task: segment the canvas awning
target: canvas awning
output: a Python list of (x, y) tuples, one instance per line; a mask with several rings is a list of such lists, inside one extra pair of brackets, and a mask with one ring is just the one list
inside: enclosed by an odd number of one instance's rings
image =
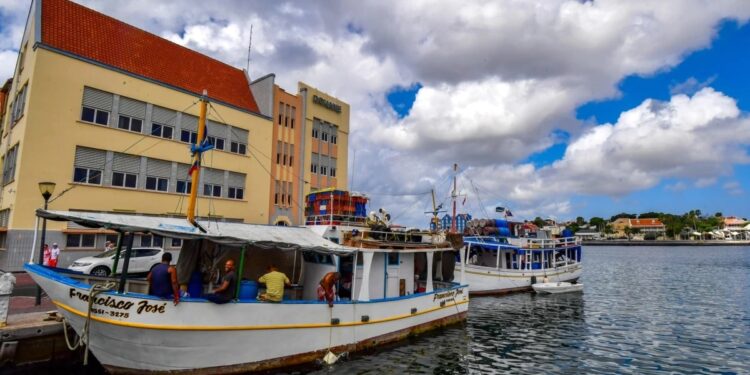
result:
[(205, 234), (182, 218), (174, 218), (103, 213), (60, 211), (46, 211), (40, 209), (36, 211), (37, 216), (56, 221), (70, 221), (88, 228), (101, 228), (125, 232), (140, 232), (187, 240), (196, 239), (205, 239), (222, 244), (238, 246), (249, 245), (270, 249), (311, 251), (342, 254), (353, 253), (356, 249), (336, 244), (315, 233), (308, 228), (221, 222), (199, 220), (199, 224), (205, 229)]

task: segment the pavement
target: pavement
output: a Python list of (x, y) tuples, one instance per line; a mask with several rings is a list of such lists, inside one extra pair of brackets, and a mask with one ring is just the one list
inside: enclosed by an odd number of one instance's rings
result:
[(26, 313), (51, 311), (57, 309), (43, 291), (42, 293), (42, 303), (38, 306), (35, 305), (35, 300), (37, 285), (30, 276), (25, 272), (18, 272), (13, 274), (16, 278), (16, 282), (10, 301), (9, 315)]

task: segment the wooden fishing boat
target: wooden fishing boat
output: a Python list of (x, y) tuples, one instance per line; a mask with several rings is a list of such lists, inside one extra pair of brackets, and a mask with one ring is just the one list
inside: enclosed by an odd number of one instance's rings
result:
[[(69, 221), (88, 228), (105, 228), (119, 233), (115, 265), (122, 255), (123, 271), (119, 278), (102, 278), (29, 263), (24, 268), (47, 294), (86, 347), (108, 371), (115, 373), (233, 373), (282, 367), (322, 359), (331, 362), (341, 353), (369, 348), (465, 319), (469, 301), (467, 284), (436, 280), (433, 276), (433, 254), (454, 250), (430, 243), (406, 248), (385, 244), (355, 247), (336, 244), (310, 229), (199, 220), (194, 216), (202, 153), (212, 148), (205, 140), (206, 101), (202, 100), (198, 137), (193, 152), (192, 184), (187, 219), (102, 213), (37, 210), (37, 216), (48, 220)], [(197, 290), (178, 304), (146, 294), (149, 286), (142, 280), (128, 279), (128, 268), (134, 237), (145, 233), (183, 240), (176, 272), (182, 288), (189, 289), (197, 280)], [(201, 278), (212, 278), (214, 269), (228, 258), (239, 264), (236, 298), (227, 304), (215, 304), (200, 296), (211, 288)], [(256, 301), (255, 292), (245, 293), (270, 262), (289, 275), (294, 284), (281, 303)], [(342, 274), (333, 306), (317, 299), (320, 279), (330, 271)]]

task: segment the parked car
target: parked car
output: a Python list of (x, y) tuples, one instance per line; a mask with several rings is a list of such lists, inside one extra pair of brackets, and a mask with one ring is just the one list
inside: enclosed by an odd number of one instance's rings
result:
[[(113, 269), (116, 250), (109, 250), (96, 255), (80, 258), (74, 261), (67, 269), (97, 276), (107, 276), (111, 274)], [(143, 273), (148, 272), (156, 265), (161, 262), (162, 255), (165, 251), (161, 248), (149, 247), (133, 247), (128, 268), (128, 273)], [(117, 272), (122, 272), (124, 261), (124, 250), (123, 248), (118, 265)]]

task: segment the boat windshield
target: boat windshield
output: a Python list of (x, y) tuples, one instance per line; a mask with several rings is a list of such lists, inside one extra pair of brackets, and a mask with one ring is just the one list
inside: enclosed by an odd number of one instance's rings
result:
[(115, 255), (116, 251), (116, 249), (112, 249), (96, 255), (94, 255), (94, 257), (99, 258), (106, 258)]

